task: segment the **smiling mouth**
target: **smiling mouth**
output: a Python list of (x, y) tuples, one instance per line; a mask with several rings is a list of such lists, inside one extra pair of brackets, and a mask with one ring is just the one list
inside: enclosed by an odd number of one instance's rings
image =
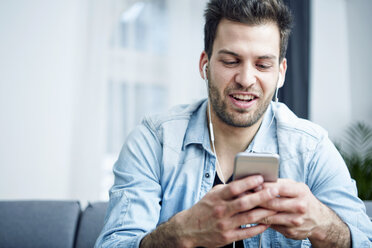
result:
[(234, 94), (233, 94), (230, 96), (236, 100), (240, 101), (249, 102), (255, 99), (256, 99), (256, 97), (252, 95), (235, 94)]

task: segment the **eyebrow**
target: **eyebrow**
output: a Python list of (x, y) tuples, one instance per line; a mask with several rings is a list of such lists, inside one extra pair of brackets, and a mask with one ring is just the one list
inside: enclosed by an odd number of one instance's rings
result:
[(262, 55), (264, 56), (260, 56), (257, 58), (262, 59), (276, 60), (277, 57), (274, 55)]
[[(218, 54), (226, 54), (231, 55), (236, 57), (240, 57), (240, 55), (234, 52), (224, 49), (223, 49), (219, 51), (218, 50)], [(267, 55), (258, 56), (258, 57), (256, 58), (261, 59), (276, 60), (278, 58), (274, 55), (269, 54)]]
[(226, 54), (238, 57), (240, 57), (240, 55), (234, 52), (224, 49), (223, 49), (219, 51), (218, 50), (218, 54)]

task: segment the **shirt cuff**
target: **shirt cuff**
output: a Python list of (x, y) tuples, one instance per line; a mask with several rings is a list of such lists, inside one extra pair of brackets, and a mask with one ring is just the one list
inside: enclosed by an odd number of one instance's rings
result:
[(351, 240), (352, 248), (370, 248), (372, 247), (372, 243), (368, 238), (365, 233), (362, 232), (357, 228), (353, 226), (346, 223), (348, 225), (350, 232), (350, 236)]

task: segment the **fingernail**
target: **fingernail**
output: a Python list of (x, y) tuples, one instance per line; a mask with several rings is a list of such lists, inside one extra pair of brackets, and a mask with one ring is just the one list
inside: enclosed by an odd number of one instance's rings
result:
[(264, 181), (262, 176), (257, 176), (256, 179), (257, 183), (260, 184), (264, 182), (262, 181)]

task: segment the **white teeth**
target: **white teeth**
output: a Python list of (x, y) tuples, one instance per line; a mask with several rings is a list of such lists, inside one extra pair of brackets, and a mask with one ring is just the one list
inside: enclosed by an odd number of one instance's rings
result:
[(233, 97), (239, 100), (243, 100), (248, 101), (254, 99), (254, 96), (252, 95), (248, 95), (234, 94)]

